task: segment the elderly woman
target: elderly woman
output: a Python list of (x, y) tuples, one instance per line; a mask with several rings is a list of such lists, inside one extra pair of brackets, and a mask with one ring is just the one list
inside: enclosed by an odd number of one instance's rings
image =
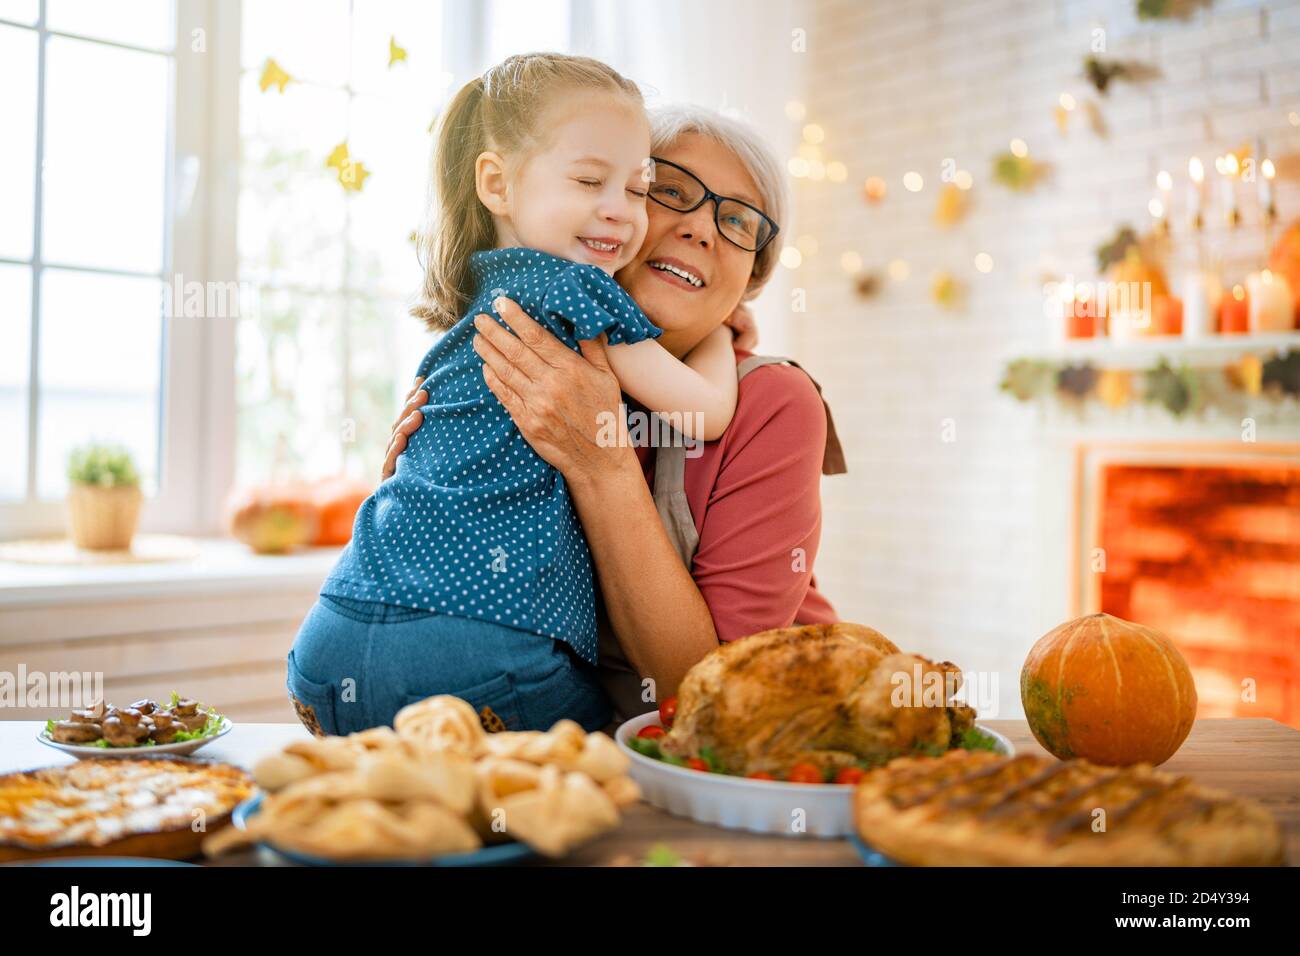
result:
[[(599, 340), (584, 342), (579, 356), (517, 308), (507, 305), (501, 314), (516, 335), (482, 315), (477, 320), (476, 349), (485, 362), (484, 377), (533, 449), (566, 479), (591, 551), (605, 611), (601, 616), (601, 675), (621, 718), (649, 709), (674, 692), (687, 670), (722, 642), (769, 628), (836, 621), (835, 610), (816, 588), (813, 570), (821, 529), (819, 476), (845, 470), (834, 428), (815, 381), (793, 364), (736, 349), (739, 395), (736, 416), (721, 439), (692, 449), (636, 447), (601, 440), (600, 426), (625, 403)], [(779, 163), (751, 129), (709, 111), (679, 106), (652, 112), (653, 150), (657, 165), (646, 239), (636, 258), (615, 277), (663, 333), (660, 343), (681, 358), (763, 288), (778, 261), (779, 241), (768, 241), (757, 250), (730, 229), (734, 199), (759, 209), (775, 224), (785, 216), (785, 196)], [(410, 434), (420, 427), (425, 394), (416, 390), (398, 420), (383, 472), (387, 479)]]

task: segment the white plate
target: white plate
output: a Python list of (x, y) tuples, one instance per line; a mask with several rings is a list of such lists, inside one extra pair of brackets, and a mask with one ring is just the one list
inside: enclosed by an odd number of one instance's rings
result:
[(118, 758), (163, 755), (182, 756), (191, 754), (228, 733), (233, 727), (233, 723), (228, 719), (223, 717), (221, 726), (215, 734), (192, 740), (168, 744), (156, 744), (152, 746), (104, 747), (66, 744), (51, 740), (42, 724), (37, 734), (37, 741), (80, 759), (93, 758)]
[[(799, 837), (811, 836), (829, 838), (853, 835), (852, 785), (808, 784), (760, 780), (692, 770), (647, 757), (632, 749), (626, 741), (648, 725), (662, 726), (657, 711), (628, 720), (617, 729), (615, 740), (632, 761), (630, 776), (639, 784), (645, 801), (674, 815), (726, 828)], [(978, 729), (996, 739), (1004, 754), (1014, 755), (1014, 749), (1007, 737), (976, 723)]]

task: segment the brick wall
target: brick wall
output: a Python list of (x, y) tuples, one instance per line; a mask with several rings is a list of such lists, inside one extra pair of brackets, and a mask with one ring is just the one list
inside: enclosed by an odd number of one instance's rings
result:
[[(1300, 2), (1216, 2), (1183, 21), (1137, 22), (1132, 1), (992, 0), (886, 2), (820, 0), (805, 3), (807, 119), (825, 128), (824, 156), (848, 164), (846, 183), (795, 181), (796, 217), (787, 236), (814, 235), (819, 250), (787, 275), (790, 285), (805, 290), (808, 310), (788, 317), (789, 347), (827, 388), (848, 453), (850, 475), (824, 480), (825, 521), (818, 577), (844, 617), (874, 625), (904, 647), (1000, 674), (1000, 716), (1019, 714), (1018, 675), (1032, 641), (1068, 616), (1072, 443), (1094, 436), (1145, 440), (1239, 439), (1239, 419), (1215, 418), (1176, 423), (1161, 411), (1139, 410), (1083, 420), (1015, 404), (996, 388), (1007, 356), (1048, 345), (1041, 276), (1044, 270), (1095, 280), (1094, 250), (1124, 222), (1147, 228), (1157, 170), (1175, 174), (1171, 222), (1183, 227), (1187, 158), (1199, 154), (1213, 179), (1213, 156), (1262, 136), (1272, 157), (1300, 151), (1300, 130), (1287, 117), (1300, 107)], [(1212, 215), (1206, 243), (1233, 282), (1261, 264), (1265, 247), (1252, 190), (1240, 193), (1245, 225), (1230, 234)], [(1151, 62), (1163, 75), (1139, 87), (1116, 81), (1103, 99), (1082, 79), (1082, 65), (1097, 27), (1104, 29), (1107, 56)], [(1052, 164), (1051, 178), (1031, 194), (1014, 194), (991, 182), (992, 158), (1016, 136), (1026, 141), (1032, 157)], [(971, 215), (947, 232), (932, 223), (942, 164), (949, 157), (974, 176)], [(863, 302), (839, 264), (843, 251), (856, 250), (871, 271), (903, 258), (911, 276)], [(1061, 92), (1097, 99), (1111, 133), (1097, 139), (1077, 109), (1063, 137), (1052, 115)], [(930, 301), (931, 276), (942, 268), (966, 285), (965, 306), (948, 312)], [(868, 174), (884, 177), (890, 192), (882, 205), (867, 207), (860, 190)], [(1284, 222), (1300, 213), (1295, 183), (1281, 182), (1277, 201)], [(1264, 417), (1259, 441), (1295, 439), (1295, 425)], [(910, 169), (921, 173), (926, 184), (920, 193), (905, 192), (901, 176)], [(994, 258), (991, 274), (976, 272), (972, 257), (981, 250)], [(950, 420), (956, 440), (944, 442), (944, 420)]]

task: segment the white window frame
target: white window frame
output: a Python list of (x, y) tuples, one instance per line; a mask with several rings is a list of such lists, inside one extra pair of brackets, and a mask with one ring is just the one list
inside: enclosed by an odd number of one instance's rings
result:
[[(164, 264), (158, 279), (226, 283), (238, 281), (237, 218), (240, 148), (241, 3), (228, 0), (175, 0), (175, 30), (169, 103)], [(142, 510), (141, 530), (191, 534), (216, 534), (223, 529), (222, 503), (235, 478), (236, 420), (236, 316), (199, 319), (172, 317), (165, 320), (163, 365), (160, 386), (160, 438), (158, 488)], [(47, 28), (45, 0), (41, 0), (36, 25), (0, 20), (5, 25), (34, 30), (38, 36), (36, 223), (31, 260), (0, 259), (32, 269), (32, 349), (29, 382), (27, 491), (24, 499), (0, 500), (0, 540), (62, 533), (65, 527), (64, 501), (38, 498), (35, 482), (38, 405), (39, 287), (41, 269), (59, 264), (42, 262), (40, 245), (41, 177), (39, 160), (43, 152), (45, 51), (48, 36), (61, 36), (130, 49), (134, 46)], [(483, 70), (487, 43), (486, 5), (476, 0), (444, 0), (442, 43), (443, 66), (460, 81)], [(176, 184), (185, 180), (180, 171), (198, 162), (192, 195), (184, 209), (177, 209)], [(87, 270), (92, 272), (139, 275), (112, 270)], [(201, 35), (203, 50), (193, 48)]]
[[(41, 247), (47, 42), (52, 35), (169, 57), (171, 69), (166, 166), (163, 269), (144, 277), (170, 281), (181, 274), (186, 282), (235, 275), (233, 202), (237, 192), (238, 128), (239, 5), (210, 0), (175, 0), (175, 48), (169, 53), (47, 28), (46, 0), (41, 0), (35, 25), (1, 21), (4, 25), (33, 30), (37, 34), (38, 58), (34, 240), (31, 258), (0, 260), (31, 269), (30, 355), (28, 391), (26, 492), (23, 499), (0, 501), (0, 539), (52, 534), (64, 528), (64, 503), (39, 497), (36, 484), (39, 408), (40, 286), (43, 269), (64, 266), (99, 274), (141, 276), (139, 272), (87, 268), (43, 260)], [(144, 530), (199, 532), (217, 527), (219, 501), (233, 473), (234, 325), (231, 319), (200, 320), (175, 318), (165, 320), (160, 390), (159, 469), (157, 492), (146, 503), (141, 517)], [(176, 209), (178, 168), (197, 159), (197, 180), (187, 210)], [(201, 36), (203, 50), (193, 49)]]

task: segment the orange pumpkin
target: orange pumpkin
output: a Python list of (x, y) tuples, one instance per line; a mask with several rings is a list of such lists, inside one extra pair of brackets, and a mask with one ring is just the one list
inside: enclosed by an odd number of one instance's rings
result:
[[(1300, 290), (1300, 221), (1297, 221), (1286, 229), (1272, 250), (1268, 263), (1270, 271), (1284, 276), (1292, 290)], [(1300, 294), (1297, 294), (1297, 326), (1300, 327)]]
[(1124, 258), (1111, 265), (1104, 277), (1113, 289), (1108, 295), (1118, 296), (1117, 301), (1108, 302), (1107, 327), (1109, 336), (1121, 338), (1144, 337), (1162, 334), (1153, 315), (1156, 301), (1169, 295), (1168, 285), (1163, 271), (1155, 264), (1143, 258), (1138, 248), (1129, 248)]
[(315, 534), (317, 518), (316, 511), (308, 489), (301, 485), (292, 485), (251, 487), (234, 491), (227, 502), (227, 520), (232, 536), (260, 554), (278, 554), (287, 552), (310, 542)]
[(1021, 696), (1029, 726), (1040, 745), (1059, 758), (1082, 757), (1101, 765), (1162, 764), (1178, 749), (1191, 729), (1197, 706), (1197, 694), (1188, 664), (1171, 641), (1154, 629), (1099, 612), (1063, 624), (1043, 636), (1030, 651), (1021, 674)]
[(350, 542), (355, 516), (362, 503), (371, 494), (372, 488), (360, 481), (343, 477), (322, 479), (313, 486), (312, 496), (317, 512), (317, 529), (312, 544), (319, 546), (337, 546)]

